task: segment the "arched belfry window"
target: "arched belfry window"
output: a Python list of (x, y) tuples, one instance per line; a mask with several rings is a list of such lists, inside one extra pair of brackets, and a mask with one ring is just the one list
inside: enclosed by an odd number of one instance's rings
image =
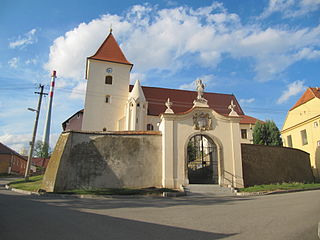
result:
[(154, 129), (153, 125), (151, 124), (147, 124), (147, 130), (149, 131), (153, 131)]
[(112, 82), (112, 76), (108, 75), (105, 77), (105, 84), (110, 84), (111, 86)]

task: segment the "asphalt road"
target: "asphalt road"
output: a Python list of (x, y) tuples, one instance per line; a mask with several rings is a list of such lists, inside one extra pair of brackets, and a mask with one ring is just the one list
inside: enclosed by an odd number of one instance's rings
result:
[(23, 195), (6, 190), (1, 186), (0, 193), (0, 240), (33, 239), (57, 240), (70, 239), (93, 239), (131, 239), (181, 239), (186, 240), (211, 239), (222, 239), (231, 240), (236, 239), (255, 240), (266, 239), (279, 240), (283, 239), (294, 240), (320, 240), (317, 236), (317, 227), (320, 220), (320, 190), (255, 197), (245, 197), (202, 195), (190, 196), (175, 198), (153, 198), (149, 197), (131, 198), (109, 198), (89, 199), (42, 197)]

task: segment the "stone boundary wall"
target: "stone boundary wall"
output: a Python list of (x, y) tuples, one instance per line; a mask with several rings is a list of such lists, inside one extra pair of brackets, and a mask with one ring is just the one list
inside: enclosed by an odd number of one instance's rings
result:
[(57, 143), (44, 176), (42, 188), (48, 192), (54, 192), (73, 189), (120, 188), (125, 188), (162, 187), (162, 147), (161, 134), (158, 132), (119, 132), (115, 133), (111, 132), (75, 132), (71, 131), (62, 133)]
[(241, 144), (242, 160), (244, 184), (246, 187), (255, 185), (276, 183), (289, 182), (313, 182), (314, 178), (312, 173), (309, 154), (303, 151), (297, 149), (282, 147), (276, 147), (260, 145), (246, 144)]

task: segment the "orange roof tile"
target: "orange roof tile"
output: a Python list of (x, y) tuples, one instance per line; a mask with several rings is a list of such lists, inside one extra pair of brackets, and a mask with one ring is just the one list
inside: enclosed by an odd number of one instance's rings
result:
[[(148, 115), (154, 116), (158, 116), (165, 112), (166, 108), (165, 103), (169, 97), (173, 104), (172, 108), (175, 113), (185, 113), (189, 111), (193, 106), (193, 102), (197, 96), (197, 91), (192, 91), (173, 89), (154, 87), (150, 87), (142, 86), (143, 92), (148, 103)], [(205, 92), (204, 97), (208, 100), (208, 104), (210, 108), (214, 110), (218, 113), (222, 115), (227, 117), (231, 111), (228, 108), (232, 99), (236, 106), (235, 109), (241, 119), (240, 123), (245, 124), (254, 124), (258, 121), (263, 122), (255, 118), (245, 115), (241, 107), (236, 98), (233, 94), (223, 94), (219, 93)], [(65, 123), (76, 114), (83, 111), (83, 109), (76, 113), (66, 120), (63, 124), (67, 124)], [(129, 91), (133, 90), (133, 85), (129, 85)]]
[[(197, 91), (192, 91), (173, 89), (154, 87), (148, 87), (142, 86), (143, 91), (146, 99), (148, 103), (148, 115), (158, 116), (166, 110), (165, 103), (169, 97), (173, 104), (172, 108), (175, 113), (179, 113), (187, 111), (193, 107), (193, 102), (197, 96)], [(245, 115), (234, 95), (230, 94), (225, 94), (205, 92), (203, 97), (208, 100), (209, 107), (213, 109), (220, 114), (224, 115), (228, 115), (230, 111), (228, 108), (232, 99), (236, 106), (235, 111), (240, 115)], [(130, 92), (134, 86), (131, 85), (130, 84)]]
[(320, 89), (318, 87), (314, 88), (309, 87), (304, 93), (302, 96), (295, 104), (290, 110), (290, 111), (307, 102), (316, 97), (320, 99)]
[(243, 118), (241, 119), (240, 123), (243, 124), (254, 124), (258, 121), (263, 122), (253, 117), (245, 115), (241, 115), (243, 116), (239, 116)]
[(89, 57), (88, 58), (88, 59), (92, 59), (106, 61), (131, 65), (134, 65), (127, 60), (118, 44), (113, 35), (111, 31), (110, 33), (97, 51), (93, 56)]

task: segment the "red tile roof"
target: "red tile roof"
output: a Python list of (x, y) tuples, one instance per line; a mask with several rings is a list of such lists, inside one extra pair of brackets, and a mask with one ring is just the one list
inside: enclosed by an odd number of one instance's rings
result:
[(316, 87), (317, 88), (313, 88), (309, 87), (304, 93), (302, 96), (295, 104), (290, 110), (290, 111), (303, 104), (309, 101), (314, 98), (319, 98), (320, 100), (320, 88)]
[(50, 159), (51, 158), (34, 158), (36, 157), (32, 158), (32, 161), (33, 165), (40, 167), (42, 167), (46, 168)]
[(243, 124), (254, 124), (258, 121), (262, 122), (262, 121), (250, 116), (244, 115), (239, 116), (243, 118), (241, 119), (240, 123)]
[[(192, 91), (173, 89), (154, 87), (150, 87), (142, 86), (143, 91), (147, 102), (148, 102), (148, 115), (158, 116), (165, 112), (166, 108), (165, 103), (169, 97), (173, 104), (172, 108), (175, 113), (184, 113), (190, 110), (193, 106), (193, 102), (197, 96), (197, 91)], [(236, 106), (235, 111), (240, 115), (241, 119), (240, 123), (245, 124), (255, 124), (258, 119), (245, 115), (235, 96), (232, 94), (225, 94), (205, 92), (204, 96), (208, 101), (209, 107), (213, 109), (218, 113), (227, 117), (230, 112), (228, 108), (232, 99)], [(83, 108), (62, 123), (64, 124), (76, 114), (81, 112), (83, 114)], [(129, 85), (129, 91), (133, 90), (133, 85)]]
[(27, 159), (25, 158), (21, 155), (7, 146), (1, 143), (0, 144), (0, 154), (12, 154), (20, 157), (24, 159), (25, 160)]
[(88, 57), (88, 59), (92, 59), (106, 61), (131, 65), (133, 65), (127, 60), (118, 44), (113, 36), (111, 32), (94, 55), (90, 57)]
[[(147, 101), (148, 101), (148, 115), (158, 116), (166, 110), (165, 103), (169, 97), (173, 104), (172, 108), (175, 113), (179, 113), (187, 111), (193, 107), (193, 102), (197, 96), (197, 92), (193, 91), (181, 90), (164, 88), (152, 87), (148, 87), (142, 86), (143, 91)], [(235, 111), (240, 115), (245, 115), (234, 95), (230, 94), (211, 93), (205, 92), (203, 97), (208, 100), (208, 105), (213, 109), (220, 114), (224, 115), (228, 115), (230, 111), (228, 108), (232, 99), (236, 106)], [(134, 86), (131, 85), (130, 84), (130, 92)]]

